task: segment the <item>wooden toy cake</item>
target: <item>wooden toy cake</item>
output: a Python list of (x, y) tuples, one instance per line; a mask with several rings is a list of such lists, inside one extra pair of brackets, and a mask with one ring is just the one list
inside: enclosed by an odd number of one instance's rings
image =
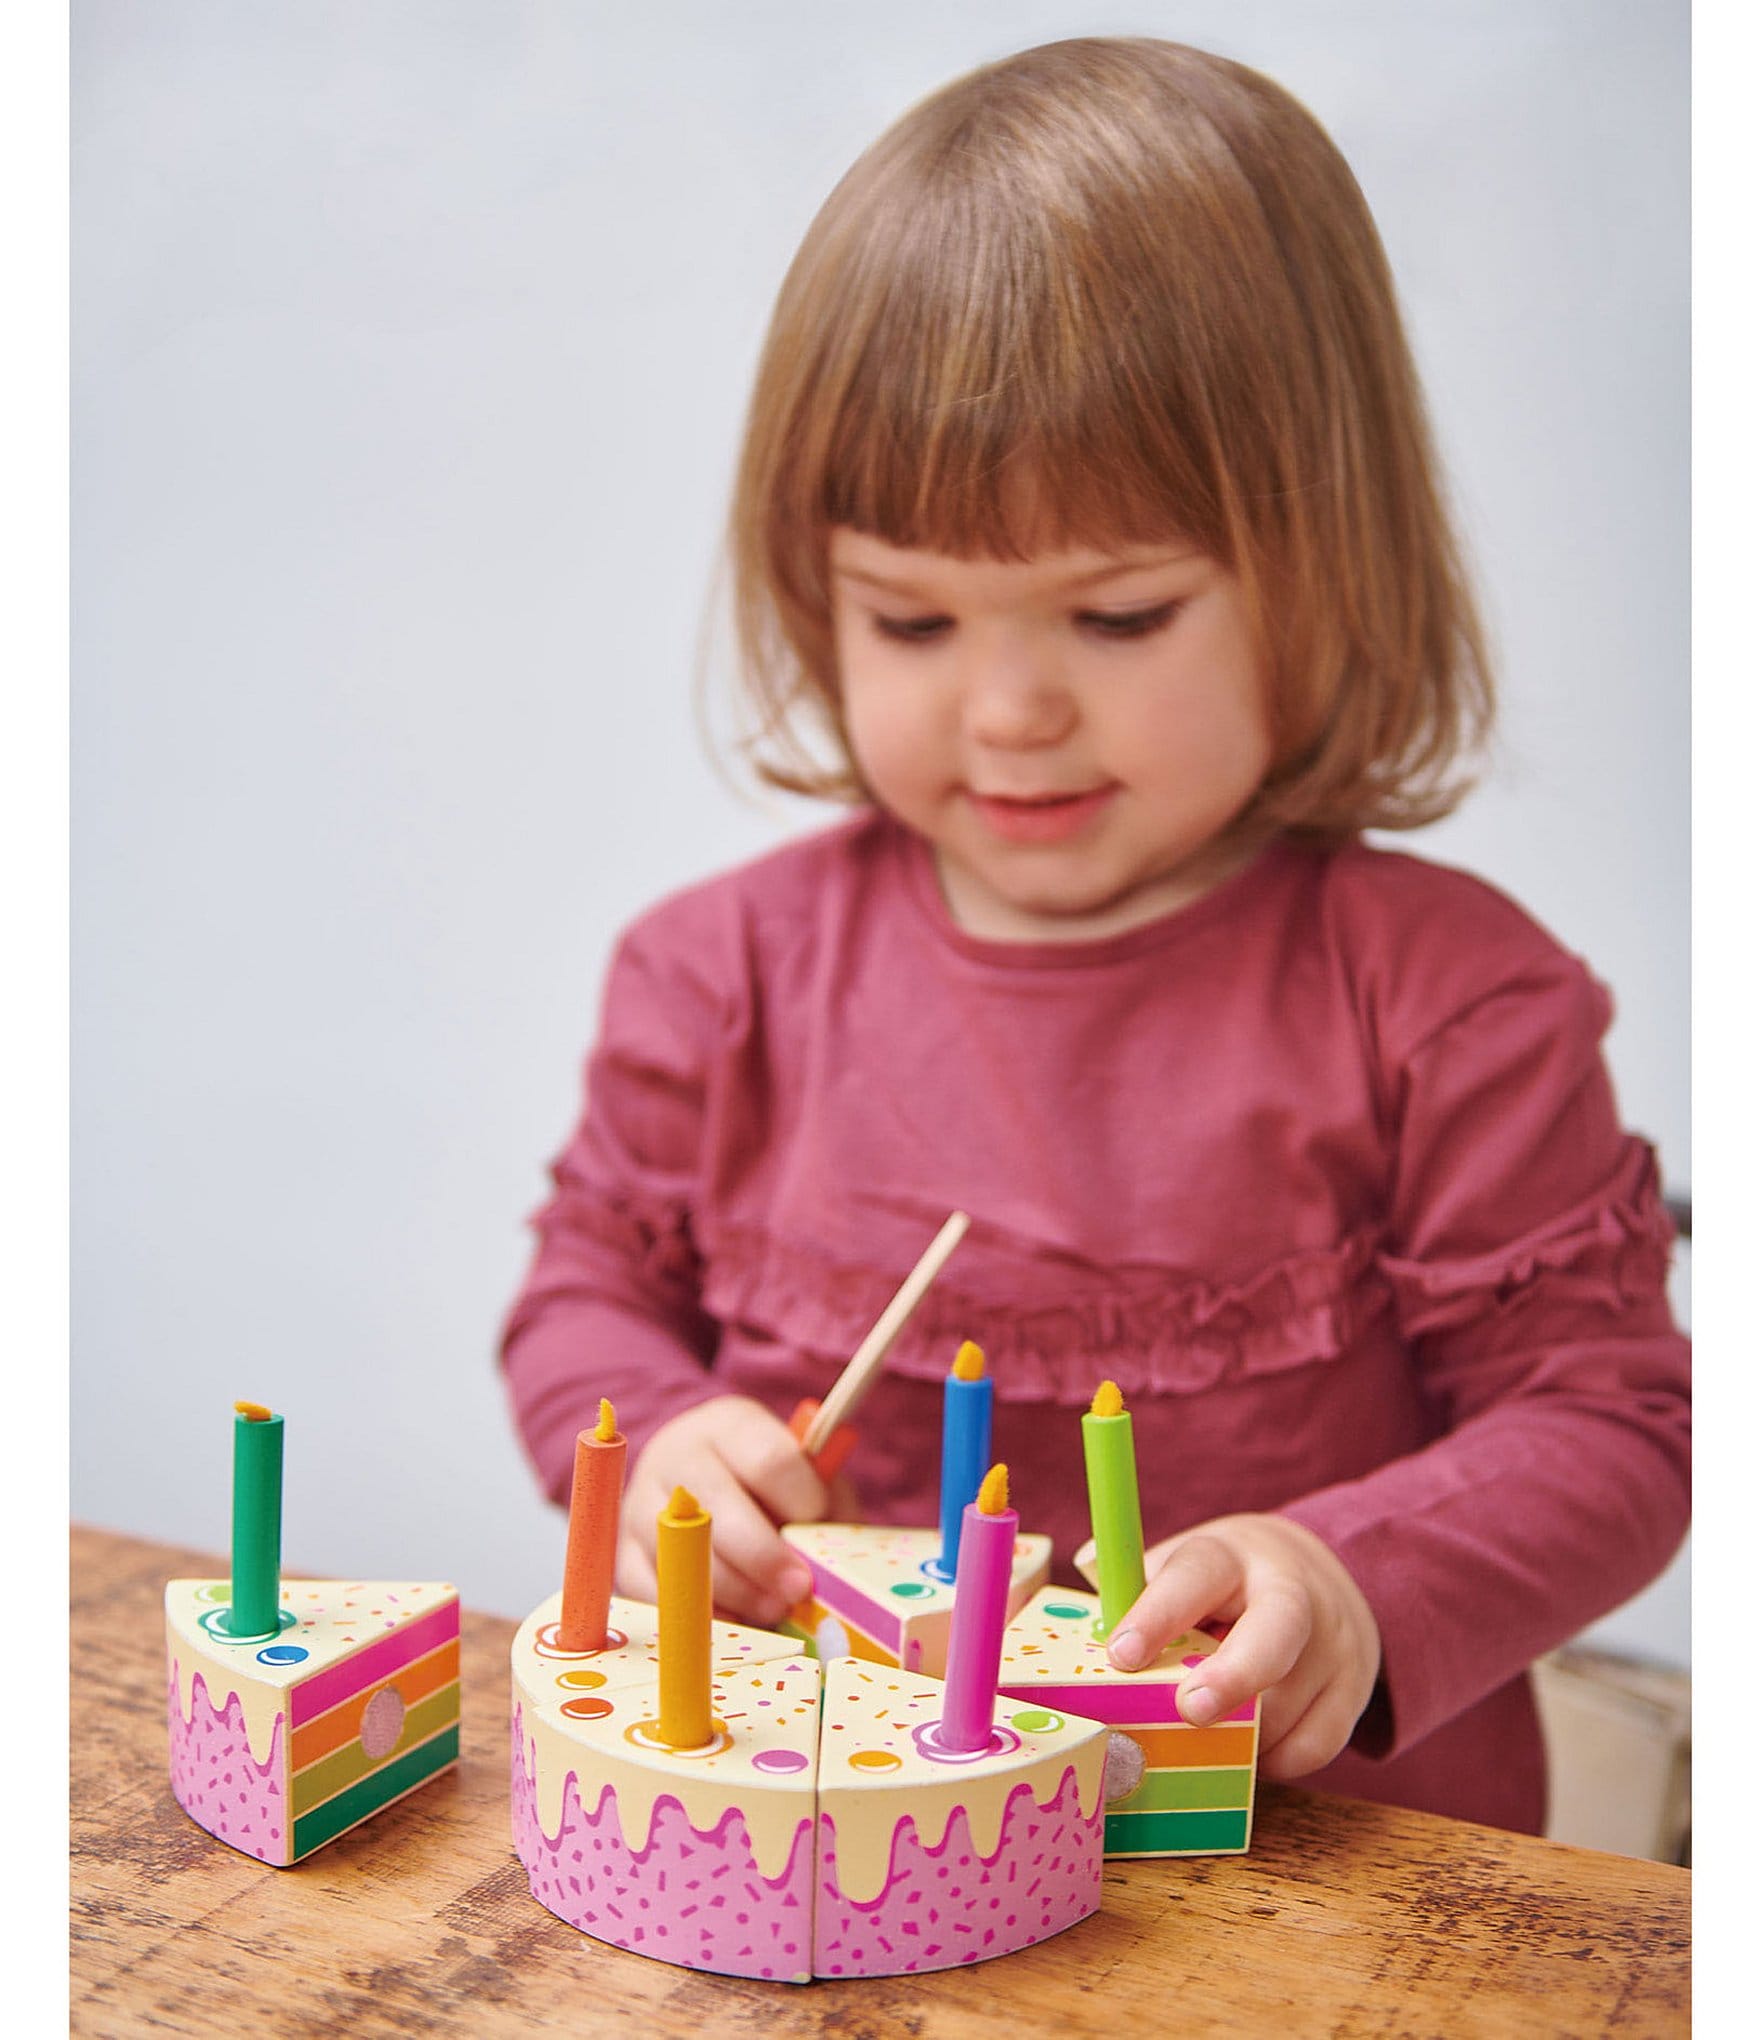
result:
[[(1177, 1685), (1216, 1646), (1206, 1635), (1181, 1638), (1142, 1673), (1112, 1668), (1104, 1641), (1144, 1584), (1131, 1422), (1110, 1382), (1083, 1423), (1101, 1595), (1048, 1588), (1049, 1539), (1021, 1536), (1001, 1465), (988, 1470), (990, 1383), (970, 1342), (958, 1354), (944, 1397), (942, 1524), (938, 1532), (822, 1524), (785, 1526), (782, 1535), (813, 1567), (814, 1590), (778, 1636), (711, 1619), (711, 1519), (682, 1488), (656, 1522), (657, 1609), (611, 1595), (625, 1449), (609, 1403), (578, 1440), (564, 1587), (522, 1624), (512, 1651), (512, 1788), (514, 1843), (536, 1899), (590, 1937), (693, 1968), (778, 1980), (907, 1974), (1009, 1954), (1064, 1930), (1098, 1909), (1104, 1856), (1233, 1852), (1248, 1846), (1257, 1737), (1257, 1704), (1206, 1730), (1180, 1720)], [(796, 1411), (795, 1434), (810, 1457), (838, 1437), (852, 1369), (874, 1369), (900, 1319), (897, 1299), (825, 1404)], [(959, 1237), (950, 1220), (931, 1256)]]
[(233, 1571), (230, 1580), (173, 1580), (165, 1590), (171, 1787), (183, 1810), (217, 1838), (267, 1864), (290, 1866), (458, 1761), (459, 1597), (449, 1583), (280, 1580), (279, 1549), (282, 1419), (255, 1405), (240, 1405), (235, 1430)]
[[(968, 1511), (945, 1681), (843, 1656), (822, 1665), (796, 1652), (792, 1639), (711, 1620), (709, 1601), (710, 1518), (680, 1489), (657, 1522), (658, 1610), (609, 1595), (607, 1551), (616, 1529), (601, 1505), (623, 1462), (609, 1404), (597, 1432), (579, 1438), (565, 1586), (524, 1622), (513, 1644), (512, 1794), (514, 1843), (535, 1899), (590, 1937), (693, 1968), (787, 1981), (929, 1970), (1006, 1954), (1063, 1930), (1099, 1906), (1106, 1730), (1077, 1716), (997, 1700), (996, 1681), (1018, 1526), (1000, 1467)], [(576, 1526), (598, 1524), (594, 1552)]]

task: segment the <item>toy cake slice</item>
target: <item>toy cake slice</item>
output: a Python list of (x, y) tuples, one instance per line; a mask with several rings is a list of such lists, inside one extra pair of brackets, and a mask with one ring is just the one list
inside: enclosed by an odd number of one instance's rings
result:
[(1100, 1904), (1106, 1731), (1095, 1722), (1041, 1706), (998, 1700), (991, 1745), (973, 1756), (942, 1753), (935, 1740), (946, 1690), (938, 1680), (845, 1657), (826, 1663), (824, 1715), (819, 1752), (819, 1826), (814, 1968), (818, 1976), (875, 1976), (938, 1969), (1008, 1954), (1052, 1936), (1095, 1911)]
[[(1175, 1639), (1155, 1662), (1136, 1673), (1113, 1668), (1097, 1635), (1100, 1600), (1080, 1591), (1052, 1588), (1038, 1592), (1004, 1633), (998, 1692), (1057, 1713), (1072, 1708), (1126, 1736), (1140, 1754), (1141, 1779), (1125, 1796), (1109, 1798), (1105, 1812), (1105, 1852), (1108, 1857), (1244, 1853), (1250, 1840), (1259, 1726), (1258, 1699), (1213, 1725), (1199, 1727), (1183, 1721), (1175, 1689), (1218, 1645), (1209, 1635), (1193, 1631)], [(1127, 1750), (1119, 1753), (1134, 1773), (1140, 1759)]]
[(225, 1633), (232, 1588), (229, 1580), (173, 1580), (165, 1594), (172, 1788), (179, 1803), (199, 1824), (230, 1845), (270, 1865), (291, 1865), (456, 1762), (459, 1742), (459, 1604), (450, 1583), (283, 1580), (279, 1589), (280, 1634), (235, 1642)]
[[(851, 1654), (870, 1662), (940, 1677), (945, 1670), (954, 1594), (952, 1582), (941, 1577), (942, 1534), (932, 1529), (813, 1523), (783, 1525), (781, 1536), (810, 1565), (814, 1583), (811, 1595), (788, 1614), (782, 1628), (814, 1648), (828, 1619), (842, 1625)], [(1048, 1578), (1051, 1550), (1048, 1536), (1023, 1533), (1016, 1538), (1008, 1608), (1013, 1615)]]
[(724, 1651), (710, 1678), (713, 1739), (700, 1750), (678, 1751), (658, 1741), (659, 1681), (654, 1672), (584, 1693), (557, 1661), (516, 1640), (513, 1661), (513, 1839), (535, 1898), (565, 1922), (599, 1941), (693, 1969), (803, 1983), (811, 1978), (815, 1794), (821, 1682), (819, 1665), (797, 1654), (761, 1661)]

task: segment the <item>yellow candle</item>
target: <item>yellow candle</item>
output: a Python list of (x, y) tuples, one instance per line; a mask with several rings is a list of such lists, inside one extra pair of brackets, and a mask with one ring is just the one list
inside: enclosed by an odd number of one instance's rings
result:
[(658, 1740), (675, 1749), (699, 1749), (710, 1742), (714, 1733), (711, 1710), (710, 1665), (711, 1621), (711, 1517), (685, 1488), (677, 1486), (657, 1520), (659, 1688)]

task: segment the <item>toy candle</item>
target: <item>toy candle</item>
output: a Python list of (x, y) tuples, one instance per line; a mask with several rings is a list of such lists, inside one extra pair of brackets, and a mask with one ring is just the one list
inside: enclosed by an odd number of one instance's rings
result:
[(989, 1460), (992, 1423), (992, 1384), (985, 1374), (984, 1353), (969, 1339), (961, 1344), (944, 1384), (940, 1514), (942, 1549), (936, 1566), (943, 1579), (955, 1579), (964, 1510), (974, 1501)]
[(997, 1464), (984, 1476), (976, 1500), (964, 1511), (949, 1642), (943, 1711), (936, 1738), (947, 1751), (966, 1753), (986, 1749), (992, 1736), (996, 1691), (1019, 1517), (1008, 1505), (1006, 1465)]
[(677, 1486), (657, 1520), (659, 1695), (658, 1739), (673, 1749), (699, 1749), (713, 1739), (710, 1678), (711, 1600), (711, 1517), (685, 1488)]
[(1082, 1433), (1101, 1609), (1100, 1636), (1106, 1638), (1142, 1592), (1145, 1584), (1144, 1549), (1132, 1423), (1116, 1384), (1105, 1380), (1096, 1392), (1090, 1412), (1082, 1417)]
[(557, 1643), (565, 1651), (589, 1653), (605, 1648), (627, 1447), (625, 1439), (617, 1432), (614, 1405), (601, 1398), (597, 1427), (577, 1435)]
[(277, 1636), (279, 1623), (283, 1450), (283, 1419), (259, 1404), (241, 1401), (235, 1405), (232, 1536), (231, 1605), (226, 1625), (229, 1635), (242, 1639)]

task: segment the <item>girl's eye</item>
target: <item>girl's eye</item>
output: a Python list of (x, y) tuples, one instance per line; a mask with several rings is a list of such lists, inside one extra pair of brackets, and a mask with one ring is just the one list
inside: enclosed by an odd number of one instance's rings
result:
[(951, 628), (952, 618), (940, 615), (906, 618), (892, 617), (875, 613), (873, 620), (877, 632), (885, 638), (908, 643), (921, 643), (931, 641), (943, 635)]
[(1104, 638), (1127, 639), (1149, 636), (1171, 622), (1183, 605), (1179, 600), (1171, 600), (1146, 608), (1118, 612), (1086, 611), (1077, 620)]

